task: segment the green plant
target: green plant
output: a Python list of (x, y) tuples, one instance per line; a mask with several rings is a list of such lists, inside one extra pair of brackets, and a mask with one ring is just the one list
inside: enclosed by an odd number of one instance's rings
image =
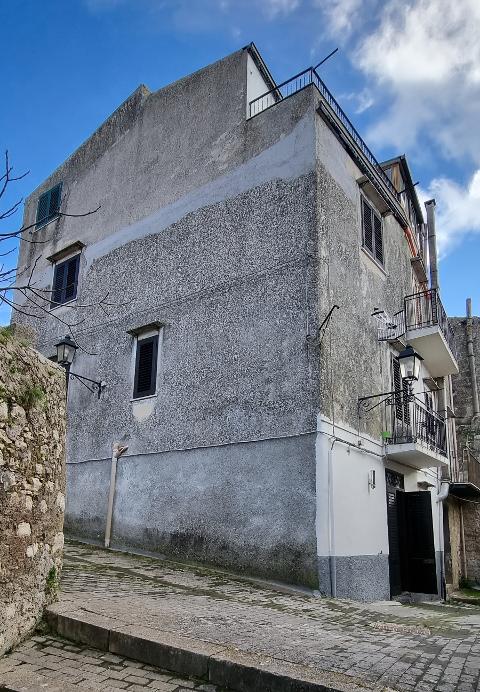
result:
[(21, 406), (27, 411), (33, 407), (45, 401), (46, 397), (46, 391), (40, 386), (36, 385), (34, 386), (27, 386), (17, 397), (17, 403)]
[(0, 327), (0, 342), (1, 344), (5, 344), (12, 338), (14, 334), (14, 330), (12, 325), (8, 325), (6, 326)]
[(60, 586), (59, 585), (59, 581), (57, 571), (55, 566), (52, 566), (49, 571), (46, 579), (45, 588), (45, 592), (47, 596), (54, 599), (58, 594)]

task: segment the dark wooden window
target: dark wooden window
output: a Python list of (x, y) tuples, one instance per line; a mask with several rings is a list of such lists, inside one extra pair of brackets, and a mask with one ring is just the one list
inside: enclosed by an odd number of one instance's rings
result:
[(62, 185), (60, 182), (59, 184), (42, 194), (38, 200), (36, 220), (36, 229), (40, 228), (57, 215), (60, 209)]
[(383, 237), (383, 227), (381, 218), (362, 196), (362, 240), (363, 246), (373, 258), (383, 266), (384, 262)]
[(133, 398), (139, 398), (155, 394), (156, 390), (157, 363), (158, 345), (158, 334), (153, 336), (144, 338), (138, 337), (137, 341), (135, 371)]
[(56, 264), (54, 270), (53, 287), (51, 301), (51, 307), (65, 303), (76, 298), (77, 292), (78, 276), (80, 255), (77, 255), (64, 261)]

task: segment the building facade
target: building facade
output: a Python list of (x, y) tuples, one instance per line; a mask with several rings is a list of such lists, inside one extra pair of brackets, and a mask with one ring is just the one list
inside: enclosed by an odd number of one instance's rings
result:
[[(433, 201), (429, 206), (428, 234), (404, 156), (379, 164), (313, 68), (277, 86), (253, 44), (153, 94), (141, 85), (103, 125), (26, 200), (24, 223), (43, 244), (22, 243), (18, 275), (35, 265), (36, 303), (27, 312), (41, 311), (44, 320), (18, 313), (13, 319), (33, 325), (38, 334), (38, 348), (51, 357), (69, 322), (79, 347), (72, 370), (107, 384), (99, 399), (74, 380), (69, 386), (67, 533), (81, 540), (102, 544), (109, 524), (111, 546), (215, 564), (237, 571), (309, 586), (331, 595), (369, 600), (411, 591), (441, 594), (443, 580), (442, 469), (447, 469), (454, 430), (444, 416), (451, 398), (450, 375), (457, 371), (449, 327), (437, 290)], [(409, 342), (424, 360), (412, 394), (401, 376), (398, 355)], [(112, 445), (129, 446), (118, 461), (111, 494)], [(432, 282), (426, 274), (429, 253)]]
[(447, 582), (454, 591), (461, 585), (480, 584), (480, 424), (479, 391), (478, 384), (480, 380), (480, 317), (472, 315), (471, 299), (467, 299), (465, 318), (451, 318), (459, 367), (459, 374), (452, 378), (456, 419), (457, 454), (452, 458), (450, 491), (446, 506), (446, 567)]

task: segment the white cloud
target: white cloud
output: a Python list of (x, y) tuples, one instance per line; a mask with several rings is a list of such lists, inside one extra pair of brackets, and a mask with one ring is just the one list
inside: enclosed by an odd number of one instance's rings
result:
[(343, 42), (349, 38), (355, 26), (358, 26), (358, 17), (361, 9), (365, 10), (366, 3), (365, 0), (313, 0), (313, 6), (322, 10), (327, 21), (329, 31), (334, 34), (337, 39)]
[(436, 210), (436, 224), (439, 254), (441, 258), (461, 243), (465, 236), (472, 234), (480, 234), (480, 169), (477, 169), (465, 188), (449, 178), (437, 178), (432, 181), (427, 190), (419, 190), (419, 196), (422, 201), (435, 198), (437, 203)]
[(391, 104), (371, 130), (368, 137), (377, 145), (391, 145), (403, 149), (416, 146), (421, 134), (426, 135), (441, 151), (444, 156), (459, 159), (469, 156), (475, 165), (480, 165), (480, 129), (476, 125), (480, 120), (480, 2), (475, 0), (412, 0), (406, 3), (399, 0), (389, 0), (384, 7), (376, 26), (367, 36), (360, 40), (354, 53), (354, 61), (367, 76), (376, 80), (379, 88), (391, 96)]
[(300, 0), (264, 0), (264, 6), (266, 15), (271, 19), (273, 19), (280, 15), (285, 16), (295, 11), (300, 5)]
[(354, 107), (355, 113), (360, 114), (367, 110), (373, 105), (375, 101), (371, 92), (367, 87), (357, 92), (352, 92), (345, 94), (339, 95), (340, 102), (345, 101), (349, 101), (353, 103)]

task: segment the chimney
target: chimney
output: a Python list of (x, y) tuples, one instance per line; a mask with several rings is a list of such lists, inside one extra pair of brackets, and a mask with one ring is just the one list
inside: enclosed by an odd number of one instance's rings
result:
[(425, 202), (427, 217), (428, 241), (429, 256), (430, 278), (430, 288), (439, 290), (437, 261), (437, 250), (435, 224), (435, 198)]

